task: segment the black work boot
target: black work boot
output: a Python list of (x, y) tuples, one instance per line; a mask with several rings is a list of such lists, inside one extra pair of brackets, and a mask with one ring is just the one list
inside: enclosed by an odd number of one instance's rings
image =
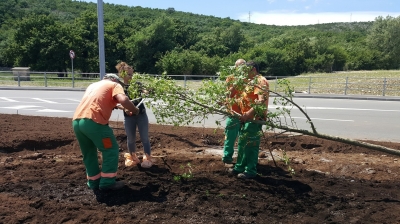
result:
[(122, 181), (117, 181), (113, 184), (108, 186), (100, 187), (100, 190), (105, 191), (114, 190), (118, 190), (124, 187), (125, 185), (126, 184)]

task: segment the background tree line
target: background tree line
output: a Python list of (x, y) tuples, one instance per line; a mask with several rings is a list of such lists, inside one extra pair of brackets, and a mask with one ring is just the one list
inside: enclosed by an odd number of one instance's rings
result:
[[(120, 59), (133, 65), (137, 72), (155, 74), (166, 73), (171, 75), (175, 74), (212, 75), (216, 73), (221, 65), (231, 65), (238, 58), (252, 59), (259, 63), (262, 73), (275, 76), (291, 76), (308, 72), (326, 72), (348, 70), (400, 69), (400, 17), (377, 17), (374, 22), (333, 23), (302, 26), (278, 26), (254, 24), (226, 18), (220, 18), (176, 11), (172, 7), (166, 10), (108, 4), (104, 4), (106, 72), (116, 72), (114, 67)], [(98, 72), (98, 53), (97, 4), (68, 0), (1, 0), (0, 5), (0, 67), (27, 66), (36, 71), (49, 71), (64, 72), (71, 67), (68, 53), (71, 48), (75, 51), (74, 68), (83, 73)]]

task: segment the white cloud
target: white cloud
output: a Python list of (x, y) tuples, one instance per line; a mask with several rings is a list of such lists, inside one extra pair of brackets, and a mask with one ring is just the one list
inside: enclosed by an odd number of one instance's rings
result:
[[(305, 13), (283, 12), (251, 12), (250, 22), (258, 24), (279, 25), (305, 25), (326, 23), (341, 22), (359, 22), (374, 21), (376, 17), (380, 16), (384, 17), (388, 16), (396, 17), (400, 16), (400, 12), (395, 13), (391, 12), (336, 12), (314, 13)], [(239, 16), (239, 20), (245, 22), (249, 22), (249, 17), (248, 13)]]

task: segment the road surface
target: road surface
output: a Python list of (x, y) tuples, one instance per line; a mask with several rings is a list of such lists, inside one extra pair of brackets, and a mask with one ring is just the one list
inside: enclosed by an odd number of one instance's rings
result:
[[(386, 101), (372, 100), (350, 99), (305, 98), (294, 98), (295, 102), (305, 110), (314, 122), (318, 132), (330, 135), (348, 138), (364, 140), (391, 141), (400, 142), (400, 101)], [(0, 113), (41, 116), (62, 117), (72, 118), (75, 109), (83, 95), (83, 91), (54, 91), (32, 90), (0, 90)], [(291, 114), (298, 128), (309, 130), (309, 126), (303, 116), (298, 109), (293, 109)], [(192, 125), (216, 128), (215, 120), (221, 120), (224, 125), (223, 117), (217, 116), (211, 116), (201, 124)], [(116, 109), (112, 115), (111, 120), (116, 121), (123, 121), (122, 111)], [(157, 123), (152, 111), (148, 108), (147, 110), (150, 123)], [(271, 98), (269, 107), (271, 111), (275, 111), (275, 106), (271, 104), (273, 100)]]

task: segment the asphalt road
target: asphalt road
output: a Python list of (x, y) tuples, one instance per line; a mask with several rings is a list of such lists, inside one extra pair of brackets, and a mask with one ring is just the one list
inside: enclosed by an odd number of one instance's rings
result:
[[(294, 97), (295, 102), (305, 110), (313, 121), (318, 131), (325, 134), (347, 138), (366, 140), (391, 141), (400, 142), (400, 99), (383, 97), (379, 98), (356, 96), (315, 96)], [(65, 90), (61, 91), (8, 89), (0, 89), (0, 113), (41, 116), (62, 117), (72, 118), (73, 113), (83, 94), (83, 91), (71, 91)], [(293, 109), (291, 114), (298, 128), (309, 130), (309, 126), (303, 116), (298, 109)], [(219, 119), (223, 121), (223, 117), (219, 116), (211, 116), (201, 124), (197, 124), (192, 126), (217, 127), (214, 121)], [(111, 120), (118, 121), (123, 121), (122, 111), (115, 110), (112, 115)], [(148, 113), (150, 123), (156, 123), (156, 119), (149, 108)], [(270, 111), (275, 110), (275, 106), (270, 103)]]

